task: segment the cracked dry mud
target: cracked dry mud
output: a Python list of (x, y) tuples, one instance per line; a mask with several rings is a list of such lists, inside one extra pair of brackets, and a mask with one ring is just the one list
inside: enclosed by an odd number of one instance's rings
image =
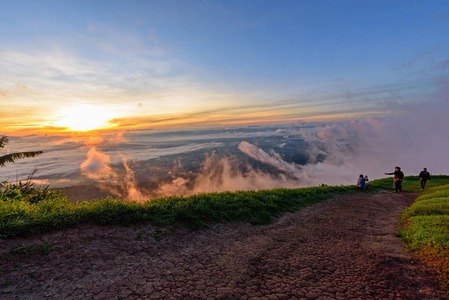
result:
[[(245, 223), (211, 224), (210, 228), (196, 231), (180, 226), (159, 230), (149, 225), (133, 227), (83, 225), (79, 227), (28, 238), (0, 240), (1, 299), (448, 299), (446, 292), (439, 289), (433, 274), (408, 253), (400, 239), (394, 236), (397, 229), (399, 212), (416, 198), (415, 194), (380, 193), (375, 195), (360, 194), (339, 197), (302, 209), (295, 213), (286, 213), (270, 225), (256, 226)], [(14, 254), (9, 251), (10, 246), (19, 243), (38, 244), (51, 240), (54, 250), (49, 255), (35, 254)]]

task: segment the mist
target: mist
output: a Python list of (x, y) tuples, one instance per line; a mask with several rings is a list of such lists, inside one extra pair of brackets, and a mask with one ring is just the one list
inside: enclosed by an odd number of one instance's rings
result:
[[(157, 189), (149, 190), (139, 187), (131, 169), (127, 165), (125, 174), (118, 180), (116, 174), (106, 177), (121, 182), (121, 193), (116, 192), (120, 197), (137, 200), (173, 195), (189, 195), (197, 193), (305, 187), (323, 184), (332, 185), (342, 185), (355, 184), (359, 174), (368, 175), (371, 180), (385, 177), (383, 172), (392, 172), (395, 166), (400, 166), (406, 175), (416, 175), (425, 167), (433, 174), (448, 174), (448, 162), (446, 153), (449, 148), (449, 136), (447, 132), (449, 121), (447, 115), (449, 108), (447, 87), (443, 86), (440, 92), (433, 98), (427, 101), (396, 104), (398, 113), (393, 116), (372, 116), (359, 120), (334, 123), (318, 126), (313, 130), (302, 130), (306, 123), (301, 122), (297, 128), (277, 129), (278, 133), (287, 134), (293, 130), (299, 131), (307, 144), (308, 162), (302, 165), (285, 159), (282, 154), (276, 152), (272, 149), (263, 149), (242, 139), (238, 146), (239, 151), (254, 161), (274, 168), (278, 172), (270, 172), (256, 168), (247, 161), (231, 155), (218, 157), (213, 151), (206, 155), (199, 171), (192, 176), (177, 176), (159, 185)], [(104, 172), (105, 166), (96, 164), (88, 154), (89, 164), (85, 164), (96, 170), (97, 174)], [(95, 156), (98, 161), (105, 162), (100, 156)], [(94, 180), (97, 175), (90, 175)]]
[(368, 175), (371, 180), (385, 177), (384, 173), (393, 171), (395, 166), (400, 166), (406, 175), (416, 175), (425, 167), (433, 174), (448, 174), (449, 163), (446, 153), (449, 148), (449, 118), (448, 83), (441, 82), (439, 90), (425, 101), (407, 101), (390, 99), (384, 103), (395, 113), (371, 115), (365, 118), (350, 121), (319, 123), (310, 123), (300, 120), (290, 124), (172, 131), (149, 130), (110, 132), (79, 135), (35, 135), (20, 137), (12, 137), (5, 152), (43, 150), (44, 154), (34, 158), (21, 160), (0, 169), (1, 180), (24, 180), (36, 166), (38, 170), (34, 178), (36, 183), (53, 187), (96, 186), (105, 195), (138, 201), (170, 195), (189, 195), (198, 193), (317, 186), (322, 184), (333, 185), (355, 184), (359, 174)]
[[(448, 166), (447, 149), (449, 149), (449, 135), (447, 131), (449, 127), (449, 103), (448, 99), (449, 91), (447, 84), (442, 84), (440, 91), (431, 99), (421, 102), (409, 102), (395, 103), (397, 113), (393, 117), (379, 116), (369, 117), (362, 120), (331, 124), (317, 128), (316, 134), (305, 134), (304, 138), (309, 144), (310, 163), (304, 166), (304, 172), (310, 176), (319, 176), (325, 182), (331, 184), (354, 184), (358, 174), (368, 175), (372, 179), (384, 177), (384, 172), (393, 172), (395, 166), (400, 166), (405, 175), (417, 175), (425, 167), (433, 174), (448, 174)], [(321, 162), (316, 162), (316, 156), (325, 156)]]
[(82, 173), (89, 178), (95, 181), (99, 188), (117, 197), (130, 200), (143, 201), (149, 198), (137, 188), (137, 183), (135, 179), (134, 172), (129, 167), (127, 163), (127, 159), (125, 156), (121, 156), (123, 160), (123, 165), (125, 169), (125, 174), (119, 174), (106, 164), (110, 162), (110, 156), (97, 151), (95, 145), (87, 152), (87, 158), (80, 166)]

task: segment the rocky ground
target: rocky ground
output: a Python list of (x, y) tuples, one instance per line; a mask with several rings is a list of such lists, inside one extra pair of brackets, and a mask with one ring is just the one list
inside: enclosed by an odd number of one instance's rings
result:
[[(305, 208), (298, 212), (286, 214), (270, 225), (256, 226), (244, 223), (212, 224), (208, 229), (193, 231), (181, 226), (160, 229), (150, 226), (129, 227), (84, 225), (76, 228), (28, 238), (0, 240), (0, 299), (7, 299), (449, 299), (445, 291), (440, 290), (432, 273), (421, 265), (417, 259), (407, 252), (400, 239), (394, 236), (397, 229), (399, 212), (417, 197), (413, 194), (397, 194), (384, 192), (376, 195), (356, 195), (339, 197)], [(21, 243), (40, 245), (44, 242), (51, 242), (54, 249), (47, 256), (38, 252), (30, 254), (15, 254), (10, 251), (11, 246)]]

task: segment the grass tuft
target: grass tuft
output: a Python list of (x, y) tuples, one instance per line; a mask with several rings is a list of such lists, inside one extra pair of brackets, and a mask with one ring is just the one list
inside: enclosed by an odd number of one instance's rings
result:
[(29, 254), (34, 253), (36, 252), (36, 248), (35, 245), (32, 244), (18, 243), (11, 246), (10, 251), (11, 252), (15, 254)]
[(39, 247), (40, 253), (42, 253), (44, 255), (48, 255), (50, 252), (54, 250), (54, 249), (51, 244), (51, 242), (45, 242)]

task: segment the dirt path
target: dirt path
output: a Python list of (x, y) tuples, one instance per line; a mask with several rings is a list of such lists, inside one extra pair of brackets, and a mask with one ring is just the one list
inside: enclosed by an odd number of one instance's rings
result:
[[(255, 226), (239, 223), (212, 225), (209, 229), (194, 231), (181, 227), (164, 229), (161, 233), (151, 226), (129, 227), (114, 227), (82, 226), (78, 228), (25, 239), (0, 240), (1, 299), (229, 299), (449, 299), (447, 295), (437, 289), (437, 285), (431, 274), (406, 251), (400, 239), (395, 237), (399, 212), (413, 201), (416, 195), (383, 193), (372, 196), (359, 195), (340, 197), (285, 215), (272, 224), (264, 226)], [(52, 241), (55, 250), (46, 256), (38, 253), (30, 254), (14, 254), (9, 251), (11, 245), (21, 242), (38, 244), (46, 241)]]

